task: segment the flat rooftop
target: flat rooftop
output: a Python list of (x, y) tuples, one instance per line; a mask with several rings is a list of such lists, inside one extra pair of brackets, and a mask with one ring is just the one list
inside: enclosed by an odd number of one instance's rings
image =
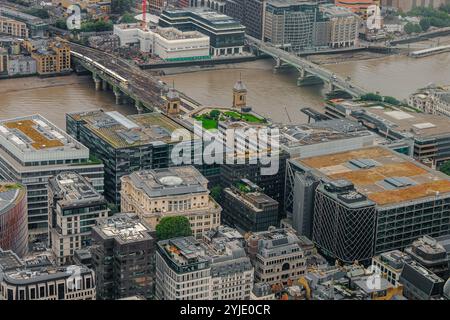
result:
[(89, 156), (89, 150), (65, 132), (51, 123), (46, 119), (39, 115), (28, 116), (5, 120), (0, 120), (0, 143), (3, 149), (6, 149), (22, 162), (46, 160), (66, 159), (74, 157), (78, 159)]
[(375, 115), (386, 121), (391, 129), (405, 133), (410, 133), (418, 137), (429, 137), (445, 135), (450, 135), (450, 127), (448, 118), (442, 116), (430, 114), (413, 112), (409, 112), (398, 110), (390, 110), (373, 107), (369, 107), (364, 109), (370, 113)]
[(82, 205), (87, 203), (96, 202), (106, 202), (101, 194), (99, 194), (88, 180), (84, 177), (76, 173), (72, 172), (63, 172), (50, 179), (50, 185), (54, 186), (55, 191), (63, 198), (58, 201), (61, 207), (73, 206)]
[(279, 203), (264, 193), (256, 191), (250, 192), (243, 192), (241, 193), (236, 190), (231, 189), (227, 188), (223, 190), (246, 205), (256, 212), (262, 212), (264, 209), (264, 205), (270, 204), (274, 205)]
[(105, 238), (113, 238), (123, 243), (136, 242), (152, 239), (149, 233), (152, 231), (149, 226), (142, 221), (135, 214), (121, 213), (102, 220), (100, 220), (94, 229)]
[(195, 20), (196, 23), (205, 24), (210, 27), (214, 29), (238, 29), (243, 32), (245, 28), (238, 20), (224, 14), (213, 11), (209, 9), (201, 9), (189, 8), (189, 10), (178, 9), (174, 9), (164, 10), (160, 19), (164, 19), (164, 14), (171, 18), (181, 18), (188, 17), (191, 19)]
[(321, 143), (341, 140), (364, 136), (370, 136), (373, 134), (368, 131), (361, 124), (345, 119), (333, 119), (310, 124), (291, 125), (283, 126), (280, 130), (280, 144), (290, 147), (310, 145), (313, 145)]
[(86, 112), (69, 114), (72, 118), (78, 121), (83, 120), (84, 122), (83, 126), (116, 149), (123, 148), (140, 146), (152, 144), (157, 145), (171, 143), (171, 135), (176, 129), (186, 129), (161, 113), (156, 112), (126, 116), (116, 111), (106, 112), (99, 110)]
[(450, 178), (443, 174), (435, 171), (389, 149), (381, 147), (370, 147), (349, 151), (302, 159), (298, 158), (291, 160), (314, 170), (318, 176), (334, 180), (347, 180), (354, 184), (356, 190), (380, 206), (416, 200), (439, 195), (450, 196)]
[(159, 169), (136, 171), (127, 176), (129, 178), (136, 188), (143, 190), (147, 196), (151, 198), (172, 196), (176, 195), (196, 193), (205, 193), (209, 192), (207, 187), (208, 181), (197, 169), (192, 166), (179, 166)]
[[(157, 244), (163, 249), (166, 254), (166, 256), (179, 266), (185, 266), (193, 264), (205, 263), (208, 261), (204, 248), (201, 246), (199, 241), (192, 237), (182, 237), (161, 241)], [(206, 263), (203, 267), (207, 267)]]
[(0, 248), (0, 270), (6, 271), (11, 270), (15, 270), (15, 269), (23, 267), (24, 265), (23, 261), (11, 250), (2, 250), (2, 248)]
[(184, 32), (179, 30), (175, 28), (162, 28), (158, 27), (152, 31), (166, 39), (174, 41), (175, 40), (196, 39), (200, 39), (204, 38), (209, 40), (209, 38), (205, 35), (197, 31), (186, 31)]

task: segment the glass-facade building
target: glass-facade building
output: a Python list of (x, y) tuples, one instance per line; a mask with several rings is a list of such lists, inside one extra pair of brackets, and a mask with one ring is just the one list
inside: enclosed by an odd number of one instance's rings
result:
[(241, 53), (244, 45), (245, 35), (245, 27), (237, 20), (226, 15), (217, 13), (213, 11), (206, 11), (168, 10), (164, 10), (159, 18), (159, 25), (162, 27), (173, 27), (183, 31), (197, 31), (207, 35), (210, 39), (210, 55), (215, 56), (237, 54)]

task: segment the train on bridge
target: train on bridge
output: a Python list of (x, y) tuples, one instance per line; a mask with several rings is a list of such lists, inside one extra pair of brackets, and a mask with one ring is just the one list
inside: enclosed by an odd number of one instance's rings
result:
[(91, 64), (108, 75), (119, 81), (122, 86), (128, 87), (129, 83), (129, 81), (112, 70), (108, 68), (107, 68), (101, 64), (84, 55), (79, 53), (72, 50), (71, 53), (74, 56), (85, 61), (86, 62)]

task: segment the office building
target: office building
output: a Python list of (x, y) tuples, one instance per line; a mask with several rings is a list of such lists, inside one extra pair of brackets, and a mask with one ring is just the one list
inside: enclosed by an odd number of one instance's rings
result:
[(278, 217), (278, 203), (267, 195), (257, 186), (247, 180), (243, 179), (235, 185), (230, 188), (225, 188), (222, 193), (222, 201), (223, 211), (222, 218), (223, 222), (234, 227), (243, 232), (250, 232), (266, 231), (271, 226), (278, 226), (279, 222)]
[(245, 26), (246, 30), (246, 34), (257, 39), (261, 40), (263, 39), (264, 31), (263, 27), (264, 23), (264, 17), (267, 0), (226, 0), (225, 9), (225, 14), (238, 20), (241, 24)]
[(405, 263), (399, 281), (403, 286), (403, 292), (405, 297), (410, 300), (436, 300), (442, 298), (445, 281), (429, 270), (414, 261), (409, 263)]
[(122, 183), (121, 196), (121, 207), (122, 211), (131, 212), (135, 212), (154, 228), (163, 217), (174, 216), (183, 216), (189, 219), (193, 236), (199, 240), (204, 233), (220, 225), (221, 208), (209, 194), (208, 186), (208, 180), (196, 169), (192, 166), (181, 166), (159, 169), (136, 171), (121, 178)]
[(303, 251), (300, 246), (298, 237), (290, 229), (280, 229), (270, 228), (268, 231), (253, 233), (247, 239), (246, 247), (247, 253), (250, 258), (255, 269), (255, 282), (260, 282), (279, 285), (283, 286), (290, 282), (296, 281), (302, 277), (306, 271), (306, 260)]
[(250, 260), (247, 256), (240, 240), (234, 238), (234, 231), (222, 229), (217, 235), (214, 230), (201, 241), (196, 240), (192, 237), (185, 237), (159, 241), (157, 245), (156, 262), (156, 298), (162, 300), (248, 300), (252, 291), (254, 278), (254, 271)]
[[(323, 15), (323, 20), (326, 21), (328, 29), (327, 43), (328, 47), (332, 48), (355, 47), (358, 43), (360, 18), (349, 10), (345, 8), (332, 5), (321, 5), (320, 10)], [(321, 35), (316, 34), (316, 38)], [(317, 38), (314, 40), (320, 42)]]
[(179, 142), (173, 142), (171, 136), (172, 132), (183, 127), (173, 120), (160, 113), (153, 113), (125, 116), (117, 112), (105, 112), (101, 110), (87, 112), (67, 114), (66, 119), (67, 132), (89, 148), (94, 155), (104, 163), (105, 169), (105, 190), (104, 195), (109, 202), (120, 205), (120, 178), (134, 171), (168, 167), (172, 164), (171, 151), (174, 144)]
[[(280, 152), (268, 154), (268, 158), (272, 162), (268, 165), (259, 161), (254, 164), (247, 159), (244, 161), (248, 164), (230, 163), (221, 165), (220, 170), (220, 183), (223, 188), (231, 187), (243, 179), (247, 179), (257, 186), (269, 197), (278, 202), (279, 220), (284, 216), (284, 206), (286, 162), (289, 156), (286, 152)], [(262, 168), (268, 169), (271, 165), (278, 169), (274, 172), (268, 172), (271, 174), (262, 174)]]
[(13, 36), (21, 38), (28, 38), (28, 29), (25, 23), (11, 19), (6, 18), (0, 16), (0, 33), (2, 33)]
[[(291, 158), (301, 158), (329, 154), (341, 151), (345, 151), (374, 145), (376, 136), (370, 132), (364, 127), (356, 122), (344, 119), (333, 119), (331, 120), (324, 120), (312, 123), (299, 125), (286, 125), (280, 128), (280, 149), (289, 154)], [(287, 215), (292, 221), (293, 228), (300, 234), (312, 238), (312, 215), (314, 204), (314, 192), (319, 180), (313, 176), (296, 167), (295, 163), (290, 162), (286, 168), (285, 203), (285, 208)], [(304, 192), (305, 188), (310, 191)]]
[(29, 233), (33, 236), (48, 234), (48, 198), (47, 183), (49, 178), (61, 172), (68, 171), (76, 172), (89, 178), (96, 191), (103, 192), (103, 166), (100, 162), (91, 160), (89, 150), (80, 143), (40, 115), (33, 115), (0, 121), (0, 174), (3, 179), (20, 183), (27, 187), (28, 216)]
[(238, 55), (243, 52), (245, 33), (245, 27), (236, 20), (226, 15), (211, 11), (206, 11), (168, 10), (164, 10), (159, 18), (159, 26), (164, 27), (172, 27), (184, 31), (197, 31), (209, 37), (210, 41), (210, 56), (223, 56)]
[(93, 268), (95, 270), (97, 278), (97, 298), (104, 300), (119, 299), (135, 295), (139, 295), (149, 299), (153, 297), (154, 291), (154, 281), (155, 267), (154, 263), (155, 241), (155, 234), (153, 229), (136, 215), (129, 213), (121, 213), (105, 219), (101, 219), (98, 223), (92, 230), (92, 238), (93, 244), (91, 248)]
[(21, 257), (27, 253), (28, 249), (28, 230), (27, 207), (27, 194), (26, 189), (22, 184), (7, 182), (0, 182), (0, 248), (7, 250), (11, 250)]
[(271, 44), (289, 51), (298, 52), (313, 47), (314, 41), (314, 31), (316, 21), (321, 20), (321, 14), (317, 4), (309, 2), (299, 2), (294, 0), (290, 1), (269, 0), (266, 5), (266, 10), (264, 16), (264, 41), (270, 42)]
[(189, 2), (189, 7), (192, 8), (207, 8), (215, 11), (219, 13), (225, 13), (226, 1), (227, 0), (209, 0), (205, 1), (199, 0), (188, 0)]
[(368, 109), (368, 102), (354, 102), (346, 100), (338, 100), (326, 105), (326, 114), (332, 117), (339, 118), (345, 117), (360, 122), (370, 130), (376, 131), (378, 135), (394, 143), (398, 142), (407, 141), (413, 147), (411, 151), (411, 156), (420, 161), (433, 168), (438, 168), (444, 162), (450, 159), (450, 150), (446, 147), (450, 140), (450, 128), (448, 125), (448, 118), (437, 115), (407, 111), (406, 109), (384, 104), (372, 105)]
[(294, 163), (299, 170), (313, 175), (323, 182), (315, 189), (313, 223), (313, 241), (328, 255), (346, 262), (361, 261), (372, 258), (376, 254), (395, 249), (402, 249), (409, 245), (418, 237), (424, 235), (441, 236), (450, 234), (450, 179), (446, 175), (431, 169), (403, 155), (381, 146), (377, 146), (304, 158), (290, 159), (288, 164)]
[(95, 275), (93, 271), (83, 266), (72, 265), (64, 267), (58, 267), (54, 266), (47, 260), (43, 258), (32, 259), (25, 261), (21, 259), (11, 251), (4, 251), (0, 249), (0, 300), (96, 300), (96, 294)]
[(426, 235), (414, 241), (411, 246), (405, 248), (405, 253), (411, 256), (412, 259), (438, 276), (444, 279), (448, 279), (450, 277), (449, 252), (450, 235), (434, 238), (433, 238)]
[(151, 53), (166, 61), (174, 61), (189, 60), (206, 59), (210, 58), (210, 50), (209, 37), (197, 31), (181, 31), (175, 28), (163, 28), (159, 27), (152, 29), (143, 28), (139, 23), (134, 24), (119, 24), (114, 25), (114, 34), (118, 36), (120, 40), (120, 46), (131, 45), (139, 45), (140, 51)]
[(50, 245), (59, 265), (73, 263), (73, 257), (76, 250), (79, 250), (91, 245), (91, 230), (98, 218), (107, 218), (109, 211), (106, 201), (102, 195), (98, 193), (86, 178), (74, 172), (63, 172), (49, 179), (48, 186), (49, 208), (49, 241)]
[(392, 250), (380, 254), (372, 258), (372, 264), (374, 271), (378, 272), (392, 284), (396, 287), (401, 285), (399, 281), (403, 269), (404, 263), (410, 263), (412, 260), (411, 256), (399, 250)]

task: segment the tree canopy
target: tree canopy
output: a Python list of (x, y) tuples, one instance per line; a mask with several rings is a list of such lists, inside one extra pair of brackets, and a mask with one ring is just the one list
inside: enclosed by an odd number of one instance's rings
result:
[(112, 13), (122, 14), (126, 12), (129, 12), (133, 5), (133, 0), (112, 0), (111, 5), (111, 9)]
[(169, 217), (163, 217), (160, 221), (156, 228), (156, 233), (158, 240), (163, 240), (172, 238), (188, 236), (192, 235), (192, 231), (191, 229), (189, 220), (184, 216), (173, 216)]
[(123, 15), (120, 20), (121, 23), (133, 23), (137, 22), (137, 21), (131, 13), (127, 12), (124, 14)]

